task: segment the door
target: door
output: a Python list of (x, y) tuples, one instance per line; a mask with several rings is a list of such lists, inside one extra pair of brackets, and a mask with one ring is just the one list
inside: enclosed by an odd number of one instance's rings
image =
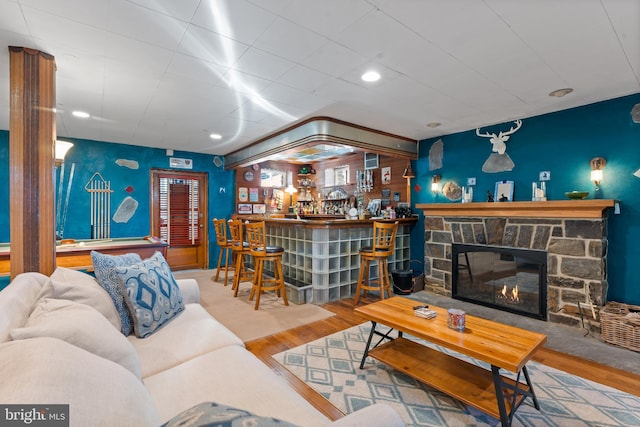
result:
[(167, 254), (167, 261), (173, 270), (207, 268), (208, 243), (206, 222), (207, 214), (207, 173), (202, 173), (164, 170), (151, 170), (151, 228), (153, 235), (159, 236), (168, 243)]

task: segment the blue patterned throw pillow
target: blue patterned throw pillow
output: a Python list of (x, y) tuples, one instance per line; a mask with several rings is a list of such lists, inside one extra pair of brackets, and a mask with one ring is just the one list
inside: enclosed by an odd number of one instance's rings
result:
[(108, 293), (111, 297), (121, 320), (121, 331), (126, 337), (132, 333), (132, 323), (130, 315), (124, 300), (124, 294), (115, 273), (115, 267), (126, 266), (141, 262), (141, 258), (138, 254), (132, 253), (117, 256), (104, 254), (96, 251), (91, 251), (91, 256), (95, 275), (98, 282)]
[(115, 273), (124, 292), (126, 303), (132, 316), (134, 332), (137, 337), (143, 338), (148, 336), (184, 309), (184, 303), (180, 290), (166, 261), (160, 252), (156, 252), (151, 258), (129, 266), (115, 268)]
[(225, 427), (240, 426), (263, 427), (296, 427), (294, 424), (273, 418), (254, 415), (247, 411), (211, 402), (204, 402), (182, 412), (161, 426), (162, 427)]

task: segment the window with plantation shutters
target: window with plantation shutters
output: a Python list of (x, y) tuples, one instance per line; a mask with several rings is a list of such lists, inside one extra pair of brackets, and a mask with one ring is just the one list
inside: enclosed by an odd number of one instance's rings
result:
[(169, 245), (174, 246), (196, 245), (200, 243), (200, 223), (199, 200), (199, 181), (188, 177), (172, 176), (160, 176), (159, 178), (159, 193), (160, 237), (167, 241)]

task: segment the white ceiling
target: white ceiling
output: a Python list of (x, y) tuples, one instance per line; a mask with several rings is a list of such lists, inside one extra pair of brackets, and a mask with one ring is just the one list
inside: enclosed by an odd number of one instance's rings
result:
[[(415, 139), (422, 139), (559, 110), (640, 92), (640, 0), (118, 0), (0, 0), (0, 82), (0, 129), (9, 129), (9, 45), (39, 49), (55, 56), (57, 67), (58, 136), (79, 138), (224, 155), (302, 119), (318, 116), (327, 116)], [(359, 76), (368, 69), (377, 69), (383, 78), (375, 83), (363, 83)], [(575, 91), (563, 98), (549, 97), (549, 91), (569, 86)], [(71, 116), (73, 109), (89, 112), (93, 117), (84, 120)], [(219, 133), (223, 138), (214, 142), (208, 134)], [(425, 125), (430, 122), (443, 123), (433, 130)]]

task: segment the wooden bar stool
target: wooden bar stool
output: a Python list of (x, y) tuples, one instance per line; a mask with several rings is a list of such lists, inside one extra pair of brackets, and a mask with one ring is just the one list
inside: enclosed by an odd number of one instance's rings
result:
[(243, 224), (241, 220), (229, 220), (229, 229), (231, 237), (231, 249), (235, 259), (234, 276), (232, 289), (235, 298), (238, 294), (239, 285), (241, 281), (248, 281), (252, 280), (254, 275), (245, 265), (245, 257), (250, 255), (248, 243), (243, 238)]
[[(266, 241), (266, 230), (265, 221), (251, 223), (245, 224), (246, 235), (250, 250), (255, 262), (255, 268), (253, 284), (250, 296), (250, 301), (256, 296), (255, 311), (259, 308), (260, 297), (262, 292), (268, 290), (275, 290), (278, 297), (282, 296), (284, 305), (288, 306), (282, 266), (282, 257), (284, 253), (284, 248), (277, 246), (267, 246)], [(273, 268), (274, 278), (264, 278), (264, 264), (268, 261), (273, 261)], [(264, 286), (269, 283), (273, 285)]]
[[(391, 294), (390, 278), (388, 268), (387, 259), (394, 251), (398, 222), (392, 223), (379, 222), (377, 221), (373, 223), (373, 239), (372, 246), (362, 247), (359, 252), (361, 259), (361, 263), (355, 297), (353, 305), (357, 305), (359, 300), (361, 291), (364, 291), (364, 296), (368, 290), (379, 290), (381, 300), (385, 298), (384, 294), (385, 290), (390, 298)], [(374, 261), (378, 263), (378, 279), (369, 281), (369, 276), (370, 264)]]
[(224, 219), (220, 219), (214, 218), (213, 221), (217, 244), (220, 250), (218, 260), (216, 273), (214, 281), (218, 281), (221, 268), (222, 259), (224, 254), (224, 286), (227, 286), (227, 279), (229, 270), (234, 271), (233, 260), (233, 254), (230, 266), (229, 261), (229, 256), (232, 251), (232, 241), (228, 238), (227, 227), (227, 221)]

